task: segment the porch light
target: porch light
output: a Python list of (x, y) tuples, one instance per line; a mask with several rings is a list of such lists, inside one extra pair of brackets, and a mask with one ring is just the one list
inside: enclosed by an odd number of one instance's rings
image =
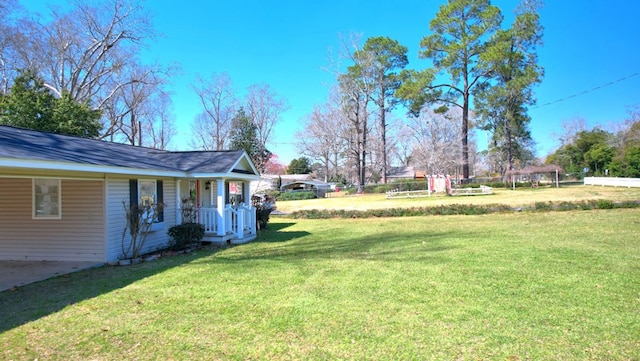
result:
[(210, 190), (211, 182), (212, 181), (206, 181), (205, 184), (205, 188), (206, 190)]

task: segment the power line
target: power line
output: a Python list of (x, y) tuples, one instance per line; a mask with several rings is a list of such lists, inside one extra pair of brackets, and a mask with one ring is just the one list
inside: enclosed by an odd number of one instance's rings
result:
[(553, 101), (536, 106), (530, 109), (537, 109), (554, 104), (565, 101), (569, 99), (577, 97), (597, 90), (607, 87), (634, 77), (640, 75), (640, 71), (635, 73), (631, 74), (616, 80), (606, 83), (584, 91), (567, 96)]

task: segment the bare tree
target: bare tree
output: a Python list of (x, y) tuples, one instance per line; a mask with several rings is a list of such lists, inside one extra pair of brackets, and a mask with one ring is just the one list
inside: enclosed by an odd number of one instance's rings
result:
[(412, 150), (413, 144), (413, 128), (405, 124), (396, 125), (397, 130), (395, 140), (389, 147), (389, 154), (392, 158), (396, 158), (398, 163), (407, 166), (412, 162), (413, 158)]
[(154, 95), (149, 103), (152, 105), (149, 113), (142, 125), (144, 132), (147, 135), (149, 146), (156, 149), (166, 150), (176, 132), (175, 125), (175, 117), (172, 111), (172, 102), (169, 94), (165, 92), (159, 92)]
[(232, 119), (236, 112), (237, 106), (237, 100), (233, 88), (231, 79), (228, 74), (224, 73), (219, 74), (213, 73), (209, 79), (203, 79), (199, 75), (193, 88), (200, 100), (203, 110), (200, 114), (197, 115), (192, 129), (194, 136), (193, 146), (207, 150), (222, 150), (226, 148), (228, 144), (229, 134)]
[(298, 140), (297, 147), (300, 152), (314, 161), (318, 162), (322, 165), (325, 181), (326, 183), (331, 176), (337, 176), (343, 160), (343, 156), (346, 146), (342, 132), (341, 126), (342, 120), (342, 115), (339, 108), (330, 101), (321, 106), (315, 106), (311, 114), (308, 115), (304, 121), (302, 129), (295, 134)]
[[(280, 121), (280, 115), (289, 109), (287, 102), (266, 84), (257, 84), (249, 86), (249, 91), (246, 97), (246, 109), (250, 118), (254, 123), (256, 127), (256, 133), (258, 144), (258, 150), (259, 154), (267, 154), (268, 148), (268, 144), (271, 139), (272, 131), (276, 124)], [(259, 171), (264, 172), (263, 165), (258, 164)]]
[(12, 79), (16, 78), (15, 69), (18, 69), (13, 63), (16, 57), (15, 52), (17, 48), (15, 39), (17, 38), (15, 14), (19, 8), (16, 0), (0, 1), (0, 94), (7, 94), (10, 88)]
[(460, 155), (456, 150), (460, 140), (460, 129), (461, 125), (457, 120), (456, 110), (452, 109), (445, 113), (437, 113), (430, 109), (424, 108), (421, 112), (419, 117), (410, 119), (409, 128), (413, 138), (413, 144), (414, 154), (412, 158), (415, 165), (419, 167), (424, 167), (427, 172), (431, 174), (456, 174), (462, 163)]
[(128, 83), (118, 87), (117, 91), (103, 104), (104, 118), (109, 122), (103, 131), (102, 138), (108, 138), (113, 141), (122, 141), (128, 144), (142, 146), (145, 135), (143, 131), (149, 128), (143, 128), (143, 123), (151, 124), (148, 119), (153, 118), (156, 105), (155, 98), (163, 92), (162, 88), (166, 82), (166, 78), (169, 73), (169, 70), (146, 66), (140, 66), (131, 70), (131, 74), (125, 74), (126, 77), (138, 79), (137, 81)]
[(45, 49), (46, 44), (42, 41), (43, 27), (21, 6), (17, 0), (2, 0), (0, 3), (0, 78), (1, 84), (0, 93), (7, 94), (15, 78), (22, 72), (30, 70), (40, 78), (44, 78), (37, 71), (38, 67), (35, 64), (40, 64), (39, 57)]
[[(93, 108), (101, 110), (103, 115), (103, 138), (118, 138), (117, 132), (121, 132), (130, 144), (141, 144), (140, 123), (131, 117), (127, 123), (122, 121), (132, 107), (137, 106), (141, 98), (149, 98), (153, 92), (159, 91), (159, 68), (155, 66), (143, 66), (137, 57), (144, 42), (155, 35), (148, 17), (138, 0), (99, 0), (90, 2), (75, 0), (73, 6), (69, 11), (51, 10), (47, 22), (42, 22), (36, 13), (23, 16), (6, 23), (13, 26), (0, 26), (1, 33), (11, 35), (0, 40), (2, 87), (6, 89), (13, 78), (11, 69), (28, 69), (45, 81), (45, 86), (59, 97), (69, 96), (76, 102), (87, 104)], [(12, 0), (0, 5), (0, 15), (5, 19), (3, 11), (16, 6)]]
[(344, 124), (348, 126), (344, 134), (347, 142), (347, 163), (354, 167), (356, 172), (357, 191), (362, 192), (368, 176), (367, 157), (371, 152), (369, 139), (371, 110), (369, 108), (376, 88), (373, 62), (375, 62), (374, 54), (370, 52), (363, 52), (361, 47), (359, 34), (350, 34), (348, 38), (341, 38), (341, 58), (349, 61), (352, 65), (348, 66), (346, 73), (338, 74), (338, 81), (341, 98), (341, 110), (344, 120)]
[(561, 124), (563, 132), (561, 135), (555, 135), (559, 137), (560, 147), (570, 144), (574, 143), (576, 139), (578, 133), (587, 129), (586, 120), (583, 118), (575, 117), (577, 118), (567, 119), (562, 121)]
[(45, 80), (48, 87), (58, 95), (67, 92), (77, 101), (91, 103), (97, 108), (114, 96), (120, 88), (140, 80), (135, 78), (125, 78), (118, 75), (131, 65), (143, 41), (154, 35), (150, 22), (141, 5), (134, 0), (104, 0), (96, 3), (89, 3), (82, 1), (76, 1), (75, 6), (70, 12), (64, 13), (54, 10), (52, 22), (41, 27), (42, 36), (33, 39), (35, 48), (42, 48), (42, 52), (25, 54), (39, 62), (33, 64)]

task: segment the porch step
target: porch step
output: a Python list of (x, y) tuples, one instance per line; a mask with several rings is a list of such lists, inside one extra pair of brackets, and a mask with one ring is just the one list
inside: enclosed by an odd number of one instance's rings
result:
[(230, 244), (241, 244), (250, 242), (256, 238), (256, 234), (245, 234), (242, 238), (238, 238), (236, 234), (230, 233), (223, 236), (211, 235), (205, 234), (202, 240), (204, 242), (208, 242), (219, 245)]

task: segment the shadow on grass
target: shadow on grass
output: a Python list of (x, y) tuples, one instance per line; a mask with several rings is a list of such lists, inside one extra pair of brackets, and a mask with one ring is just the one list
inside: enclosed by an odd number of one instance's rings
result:
[(260, 235), (256, 239), (257, 242), (267, 242), (272, 243), (285, 242), (289, 241), (309, 235), (311, 233), (304, 231), (286, 231), (285, 229), (296, 224), (292, 222), (286, 223), (280, 222), (278, 223), (270, 223), (267, 229), (261, 231)]
[(292, 262), (334, 259), (342, 259), (372, 261), (396, 261), (442, 263), (447, 261), (446, 251), (455, 248), (446, 241), (453, 235), (446, 233), (430, 233), (405, 231), (400, 234), (387, 231), (373, 234), (355, 236), (339, 231), (329, 230), (314, 234), (304, 231), (286, 231), (293, 223), (271, 223), (268, 229), (263, 231), (256, 241), (252, 244), (229, 248), (227, 252), (210, 257), (221, 249), (212, 247), (189, 254), (165, 258), (137, 265), (121, 267), (115, 266), (105, 266), (81, 271), (30, 284), (13, 291), (0, 292), (0, 333), (4, 332), (59, 311), (66, 307), (125, 287), (148, 277), (154, 276), (170, 269), (192, 263), (225, 263), (240, 267), (262, 260)]
[(57, 312), (70, 305), (105, 294), (124, 287), (143, 279), (163, 272), (169, 269), (189, 263), (200, 258), (209, 256), (220, 250), (212, 247), (200, 251), (172, 257), (162, 258), (158, 260), (130, 266), (104, 266), (80, 271), (21, 286), (15, 290), (0, 292), (0, 333)]
[[(333, 236), (317, 235), (304, 231), (289, 232), (285, 229), (296, 223), (275, 223), (262, 233), (250, 251), (244, 252), (232, 252), (209, 260), (205, 259), (201, 262), (239, 262), (257, 260), (282, 260), (288, 262), (299, 260), (328, 259), (333, 258), (372, 260), (382, 260), (405, 259), (409, 261), (431, 261), (439, 262), (435, 254), (455, 248), (445, 241), (451, 238), (452, 234), (435, 232), (431, 233), (405, 231), (400, 233), (382, 232), (355, 237), (349, 234), (337, 233)], [(466, 237), (457, 231), (455, 237)], [(325, 232), (331, 234), (331, 229)], [(261, 248), (260, 243), (266, 244)]]

